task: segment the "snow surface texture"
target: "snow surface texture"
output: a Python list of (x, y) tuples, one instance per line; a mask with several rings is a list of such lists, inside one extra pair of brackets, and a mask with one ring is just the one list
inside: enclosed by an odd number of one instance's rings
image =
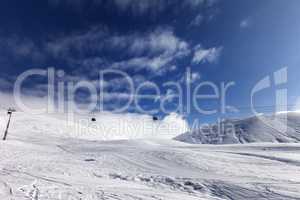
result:
[[(153, 139), (157, 138), (170, 139), (184, 132), (188, 131), (188, 124), (182, 117), (176, 114), (171, 114), (167, 116), (162, 120), (154, 121), (151, 116), (134, 114), (113, 114), (108, 112), (96, 114), (80, 115), (56, 114), (50, 114), (36, 115), (18, 112), (13, 114), (11, 132), (13, 136), (15, 132), (34, 133), (44, 135), (46, 137), (49, 135), (67, 138), (75, 138), (91, 140), (109, 140), (132, 139), (142, 139), (149, 138)], [(0, 128), (4, 129), (6, 127), (7, 119), (5, 111), (2, 111), (0, 117)], [(97, 121), (91, 121), (94, 117)]]
[[(67, 131), (73, 131), (70, 127), (64, 127), (59, 116), (34, 116), (22, 113), (14, 113), (7, 141), (0, 141), (0, 148), (1, 157), (0, 166), (0, 200), (75, 200), (109, 199), (134, 200), (216, 200), (225, 199), (242, 200), (246, 199), (265, 200), (291, 200), (300, 199), (300, 144), (259, 144), (215, 146), (211, 145), (192, 145), (170, 140), (153, 139), (141, 140), (99, 141), (71, 138)], [(0, 117), (1, 128), (5, 126), (7, 116), (3, 113)]]
[[(195, 144), (230, 144), (259, 143), (263, 142), (278, 143), (296, 143), (300, 142), (300, 114), (296, 112), (291, 112), (286, 114), (286, 118), (284, 114), (278, 114), (270, 116), (266, 116), (262, 115), (241, 120), (227, 120), (211, 126), (209, 127), (203, 127), (193, 131), (188, 132), (176, 137), (175, 140)], [(286, 124), (287, 129), (283, 130), (283, 128)]]
[[(110, 140), (150, 138), (159, 138), (170, 139), (189, 130), (189, 125), (183, 117), (175, 113), (172, 113), (160, 120), (153, 120), (153, 116), (137, 114), (114, 114), (110, 112), (105, 112), (92, 114), (81, 108), (82, 113), (80, 115), (70, 112), (68, 114), (62, 113), (35, 115), (31, 113), (47, 113), (48, 100), (44, 98), (21, 96), (22, 101), (21, 102), (26, 107), (20, 107), (20, 105), (16, 103), (14, 96), (0, 92), (0, 109), (11, 107), (24, 111), (23, 113), (19, 112), (14, 115), (14, 128), (12, 131), (25, 130), (37, 133), (49, 135), (56, 135), (62, 137), (71, 137), (92, 140)], [(7, 118), (5, 110), (0, 110), (0, 124), (3, 130), (6, 125)], [(70, 108), (69, 111), (76, 110)], [(91, 120), (95, 117), (96, 121)]]

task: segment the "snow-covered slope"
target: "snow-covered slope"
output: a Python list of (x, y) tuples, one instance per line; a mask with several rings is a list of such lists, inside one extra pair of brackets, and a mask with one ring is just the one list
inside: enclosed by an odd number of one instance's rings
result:
[[(249, 199), (262, 200), (270, 199), (275, 200), (291, 200), (300, 199), (300, 144), (261, 144), (225, 146), (203, 145), (192, 145), (170, 140), (155, 139), (112, 141), (94, 141), (82, 139), (76, 139), (66, 128), (61, 125), (61, 116), (41, 116), (23, 115), (15, 113), (7, 141), (0, 141), (0, 200), (99, 200), (103, 199), (110, 200), (202, 200), (245, 200)], [(0, 123), (3, 128), (6, 121), (2, 115)], [(68, 133), (68, 137), (63, 135)]]
[[(27, 132), (49, 136), (57, 136), (67, 138), (72, 138), (94, 140), (109, 140), (132, 139), (158, 138), (163, 139), (170, 139), (188, 130), (188, 124), (182, 117), (176, 114), (170, 114), (161, 120), (153, 121), (152, 116), (135, 114), (115, 114), (107, 112), (83, 115), (70, 114), (46, 114), (38, 115), (21, 112), (13, 113), (9, 137), (13, 137), (19, 133), (26, 134)], [(8, 117), (5, 111), (0, 111), (0, 133), (4, 131), (8, 118)], [(92, 117), (96, 119), (96, 121), (91, 121)]]
[[(249, 143), (267, 142), (278, 143), (295, 143), (300, 142), (300, 114), (295, 112), (287, 113), (287, 117), (284, 116), (284, 114), (278, 114), (270, 116), (258, 116), (245, 119), (241, 120), (227, 120), (211, 126), (209, 127), (204, 127), (194, 131), (188, 132), (176, 137), (175, 140), (189, 143), (200, 144), (226, 144)], [(288, 127), (285, 130), (284, 127)]]

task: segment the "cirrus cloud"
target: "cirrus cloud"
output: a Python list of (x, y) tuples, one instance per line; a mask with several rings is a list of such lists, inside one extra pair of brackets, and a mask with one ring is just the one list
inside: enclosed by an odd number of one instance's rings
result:
[(65, 6), (74, 8), (77, 10), (83, 10), (87, 7), (92, 8), (99, 6), (111, 7), (116, 9), (121, 12), (130, 12), (135, 15), (142, 15), (146, 13), (152, 13), (156, 14), (167, 10), (168, 9), (176, 7), (186, 8), (196, 10), (203, 6), (210, 7), (215, 5), (218, 0), (174, 0), (170, 1), (164, 0), (108, 0), (110, 1), (104, 0), (48, 0), (48, 3), (53, 6)]
[(192, 61), (193, 64), (208, 63), (215, 63), (219, 58), (222, 52), (223, 48), (224, 47), (214, 47), (206, 49), (201, 47), (201, 45), (199, 45), (195, 47), (194, 55)]

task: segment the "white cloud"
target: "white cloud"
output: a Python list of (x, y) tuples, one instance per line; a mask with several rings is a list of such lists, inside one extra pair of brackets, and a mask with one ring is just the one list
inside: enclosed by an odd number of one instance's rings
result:
[[(190, 75), (189, 79), (192, 84), (200, 80), (201, 78), (201, 74), (198, 72), (192, 72)], [(182, 75), (179, 81), (179, 82), (184, 83), (186, 83), (188, 79), (187, 78), (187, 74), (185, 73), (186, 74)]]
[[(184, 117), (176, 113), (171, 113), (163, 119), (162, 122), (163, 123), (170, 126), (166, 126), (169, 128), (168, 135), (167, 133), (165, 134), (164, 135), (165, 138), (174, 138), (174, 135), (178, 135), (178, 133), (184, 133), (188, 131), (189, 131), (189, 126), (187, 122), (184, 118)], [(176, 133), (175, 133), (172, 131), (169, 130), (176, 130)]]
[(147, 69), (151, 71), (155, 71), (159, 70), (167, 64), (172, 61), (172, 57), (169, 57), (160, 56), (152, 58), (144, 57), (133, 58), (126, 61), (115, 63), (113, 65), (114, 68), (127, 69), (132, 69), (136, 71), (139, 71), (143, 69)]
[(133, 13), (138, 14), (142, 14), (148, 11), (156, 11), (156, 12), (160, 11), (164, 9), (167, 3), (167, 2), (159, 0), (113, 0), (114, 3), (116, 7), (120, 9), (122, 11), (131, 10)]
[(148, 50), (154, 53), (159, 52), (165, 52), (170, 54), (174, 54), (177, 51), (186, 51), (188, 47), (188, 44), (184, 41), (175, 36), (173, 31), (171, 29), (167, 28), (159, 28), (155, 30), (155, 31), (143, 36), (138, 36), (134, 38), (128, 39), (127, 37), (127, 41), (130, 42), (130, 48), (129, 48), (132, 53), (137, 52), (143, 52)]
[(170, 53), (174, 53), (180, 51), (184, 51), (188, 49), (188, 44), (184, 41), (175, 36), (174, 32), (169, 27), (162, 28), (158, 28), (152, 32), (144, 33), (135, 33), (124, 35), (109, 33), (106, 28), (100, 27), (94, 27), (89, 30), (82, 33), (75, 33), (58, 39), (48, 43), (47, 46), (48, 51), (55, 56), (61, 56), (70, 55), (72, 51), (76, 51), (80, 55), (84, 54), (86, 50), (91, 50), (96, 52), (107, 51), (115, 51), (128, 50), (129, 48), (129, 53), (133, 55), (140, 55), (144, 53), (148, 53), (152, 54), (165, 52)]
[(193, 26), (200, 26), (202, 23), (204, 19), (204, 16), (202, 14), (198, 14), (192, 21), (190, 25)]
[[(36, 110), (40, 110), (46, 108), (47, 108), (47, 98), (42, 97), (30, 96), (25, 95), (21, 95), (21, 99), (23, 104), (28, 108), (33, 111)], [(20, 105), (16, 103), (15, 98), (11, 93), (5, 93), (0, 91), (0, 109), (14, 108), (18, 111), (22, 110), (20, 109), (22, 108), (18, 106)]]
[(166, 29), (167, 30), (161, 29), (157, 29), (157, 30), (143, 37), (139, 37), (132, 39), (129, 46), (130, 52), (139, 55), (145, 53), (148, 55), (141, 57), (136, 57), (119, 63), (115, 63), (115, 65), (125, 68), (132, 68), (137, 71), (143, 69), (147, 69), (153, 72), (161, 73), (170, 70), (174, 70), (174, 67), (170, 67), (169, 69), (162, 69), (168, 64), (177, 59), (188, 55), (190, 52), (188, 43), (180, 39), (174, 35), (173, 31)]
[(208, 63), (212, 63), (216, 62), (219, 58), (222, 52), (223, 48), (224, 47), (214, 47), (207, 49), (205, 49), (198, 45), (195, 49), (194, 55), (192, 61), (193, 64)]
[(175, 65), (173, 65), (169, 67), (170, 72), (171, 71), (173, 71), (177, 70), (177, 66)]
[(239, 109), (233, 106), (227, 105), (226, 108), (227, 111), (233, 113), (239, 113), (240, 112)]
[(118, 9), (118, 11), (124, 12), (129, 11), (135, 15), (141, 15), (146, 13), (150, 13), (155, 14), (165, 11), (169, 8), (174, 6), (184, 8), (188, 7), (189, 9), (193, 9), (195, 10), (202, 6), (210, 7), (216, 4), (217, 0), (174, 0), (170, 1), (164, 0), (112, 0), (108, 1), (102, 0), (95, 0), (91, 1), (83, 0), (48, 0), (49, 4), (54, 6), (58, 6), (65, 5), (69, 7), (74, 8), (79, 11), (83, 10), (86, 4), (93, 5), (89, 7), (96, 7), (100, 5), (109, 6), (113, 6)]
[(201, 77), (199, 73), (197, 72), (193, 72), (191, 75), (191, 82), (193, 83), (201, 79), (199, 78)]
[(21, 38), (14, 36), (10, 37), (4, 37), (0, 38), (0, 47), (1, 49), (5, 49), (15, 60), (17, 60), (25, 58), (30, 58), (34, 61), (41, 61), (45, 58), (44, 57), (41, 52), (41, 49), (31, 40), (27, 38)]
[[(49, 42), (45, 45), (46, 50), (56, 58), (66, 58), (73, 57), (74, 52), (78, 58), (82, 57), (86, 55), (86, 54), (89, 50), (98, 51), (104, 49), (107, 44), (106, 38), (107, 38), (109, 34), (106, 29), (105, 27), (99, 27), (93, 27), (90, 29), (86, 31), (74, 33), (70, 34), (66, 36), (59, 37), (56, 39)], [(115, 46), (111, 47), (114, 48)]]
[(172, 54), (168, 54), (166, 55), (162, 55), (155, 57), (151, 58), (147, 57), (140, 57), (134, 58), (124, 61), (113, 63), (112, 68), (117, 68), (123, 70), (130, 69), (136, 71), (147, 70), (154, 73), (158, 75), (164, 74), (165, 72), (174, 70), (173, 66), (169, 67), (169, 63), (170, 63), (176, 59), (176, 55)]
[[(100, 27), (95, 27), (85, 32), (71, 35), (71, 36), (60, 38), (47, 44), (47, 51), (54, 57), (61, 59), (66, 60), (71, 64), (78, 64), (82, 67), (87, 67), (90, 71), (94, 71), (91, 69), (98, 69), (101, 67), (110, 67), (122, 69), (132, 69), (136, 71), (145, 69), (159, 74), (170, 70), (174, 70), (174, 67), (168, 68), (167, 64), (170, 64), (177, 59), (187, 56), (190, 53), (189, 44), (175, 35), (172, 29), (165, 27), (164, 28), (160, 27), (153, 31), (144, 33), (120, 34), (113, 34)], [(114, 52), (127, 58), (125, 58), (115, 62), (113, 59), (111, 63), (100, 57), (104, 52)], [(91, 58), (87, 57), (89, 52), (93, 52), (98, 55)]]
[(215, 5), (219, 0), (182, 0), (182, 3), (189, 6), (193, 8), (198, 8), (196, 7), (203, 6), (210, 7)]

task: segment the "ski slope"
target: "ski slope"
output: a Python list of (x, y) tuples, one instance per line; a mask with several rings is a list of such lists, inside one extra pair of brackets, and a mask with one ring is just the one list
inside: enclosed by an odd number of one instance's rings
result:
[[(277, 200), (300, 199), (300, 144), (259, 144), (237, 145), (192, 145), (166, 139), (149, 138), (145, 139), (103, 141), (79, 138), (63, 134), (73, 129), (62, 127), (60, 116), (34, 116), (15, 112), (7, 142), (0, 141), (0, 199), (29, 200), (48, 200), (88, 199), (157, 200), (209, 200), (232, 199), (236, 200), (253, 199), (258, 200), (262, 199)], [(1, 115), (1, 127), (5, 124), (4, 115)]]
[[(55, 136), (65, 138), (73, 138), (89, 140), (113, 140), (136, 139), (146, 139), (144, 138), (153, 139), (170, 139), (184, 132), (188, 131), (188, 123), (180, 116), (173, 113), (158, 121), (154, 121), (151, 116), (147, 115), (129, 114), (117, 114), (106, 112), (95, 114), (86, 114), (82, 115), (72, 114), (57, 114), (59, 113), (37, 115), (23, 112), (17, 112), (13, 114), (12, 123), (12, 128), (10, 129), (11, 135), (15, 135), (21, 132), (24, 133), (34, 133), (47, 136)], [(5, 129), (8, 117), (5, 111), (0, 111), (0, 130)], [(95, 122), (90, 119), (95, 118)]]
[[(296, 143), (300, 142), (300, 114), (297, 112), (289, 112), (286, 116), (283, 114), (277, 114), (268, 116), (266, 115), (256, 116), (245, 119), (239, 120), (227, 120), (223, 121), (218, 124), (214, 124), (209, 127), (200, 128), (183, 134), (176, 137), (175, 136), (175, 140), (195, 144), (234, 144), (257, 143), (265, 142), (274, 143)], [(285, 129), (285, 125), (287, 125)]]

